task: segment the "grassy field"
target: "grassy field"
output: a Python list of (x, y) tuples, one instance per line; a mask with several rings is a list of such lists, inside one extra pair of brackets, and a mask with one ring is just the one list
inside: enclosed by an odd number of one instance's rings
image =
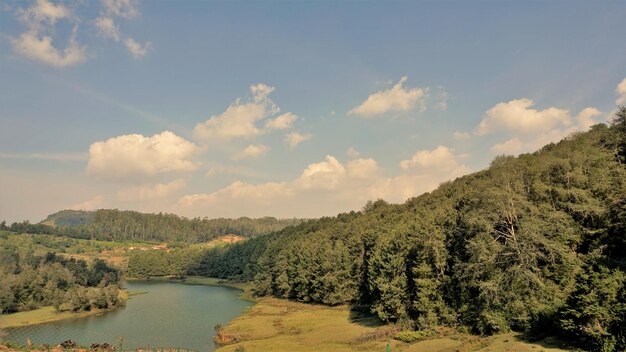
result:
[(543, 351), (550, 352), (569, 351), (543, 341), (532, 343), (524, 340), (520, 334), (512, 333), (483, 338), (460, 333), (452, 329), (443, 329), (429, 339), (410, 344), (403, 343), (384, 336), (387, 328), (374, 318), (361, 316), (352, 312), (345, 306), (334, 307), (306, 304), (272, 298), (262, 298), (247, 312), (226, 325), (218, 334), (222, 341), (231, 343), (218, 349), (218, 352), (240, 352), (317, 351), (350, 352), (362, 351), (381, 352), (386, 351), (386, 346), (389, 341), (393, 351), (416, 352), (452, 352), (481, 351), (536, 352)]

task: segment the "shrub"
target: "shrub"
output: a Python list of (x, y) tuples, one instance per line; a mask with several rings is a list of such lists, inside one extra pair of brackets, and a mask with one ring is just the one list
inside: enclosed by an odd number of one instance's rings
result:
[(432, 335), (432, 332), (428, 331), (421, 330), (417, 331), (410, 331), (406, 330), (398, 333), (394, 336), (394, 340), (395, 339), (405, 343), (412, 343), (425, 338)]

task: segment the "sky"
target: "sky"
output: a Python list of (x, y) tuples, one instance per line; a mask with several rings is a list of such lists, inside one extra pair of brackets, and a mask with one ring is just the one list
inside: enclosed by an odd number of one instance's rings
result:
[(59, 210), (111, 208), (172, 213), (188, 217), (320, 217), (360, 209), (369, 200), (400, 202), (436, 188), (440, 183), (487, 167), (495, 155), (529, 153), (592, 125), (609, 121), (618, 104), (626, 104), (626, 25), (626, 1), (280, 1), (0, 0), (0, 220), (36, 222)]

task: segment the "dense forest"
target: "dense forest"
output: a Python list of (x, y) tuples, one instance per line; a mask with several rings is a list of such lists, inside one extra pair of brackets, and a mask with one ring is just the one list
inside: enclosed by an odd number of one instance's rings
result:
[(495, 158), (488, 169), (443, 184), (436, 190), (394, 205), (382, 201), (370, 202), (360, 211), (303, 223), (269, 236), (261, 236), (221, 249), (213, 249), (199, 253), (186, 252), (191, 264), (185, 269), (178, 265), (185, 263), (183, 250), (177, 260), (139, 256), (130, 262), (129, 270), (142, 271), (156, 263), (161, 273), (178, 274), (183, 272), (252, 281), (255, 293), (331, 305), (349, 303), (356, 308), (364, 307), (384, 321), (419, 330), (428, 330), (440, 325), (469, 327), (478, 334), (491, 334), (510, 330), (525, 331), (532, 335), (559, 334), (591, 351), (626, 350), (626, 108), (620, 107), (610, 127), (603, 124), (593, 126), (589, 132), (575, 134), (556, 144), (547, 145), (535, 153)]
[(69, 259), (50, 252), (43, 255), (37, 255), (28, 249), (25, 253), (22, 248), (12, 246), (3, 246), (0, 251), (0, 314), (5, 314), (35, 309), (44, 306), (53, 306), (59, 311), (71, 311), (75, 312), (95, 309), (108, 309), (123, 304), (124, 300), (119, 297), (120, 271), (111, 267), (101, 260), (95, 260), (90, 266), (83, 260)]
[(247, 237), (252, 237), (277, 231), (286, 227), (299, 224), (303, 220), (295, 219), (278, 219), (271, 217), (267, 217), (256, 219), (245, 217), (230, 219), (221, 218), (217, 219), (197, 218), (190, 219), (172, 214), (147, 214), (134, 211), (122, 211), (114, 209), (103, 209), (94, 211), (85, 211), (65, 210), (51, 215), (41, 223), (32, 224), (27, 221), (13, 223), (8, 227), (4, 221), (0, 225), (0, 230), (8, 230), (18, 233), (45, 234), (85, 239), (93, 239), (111, 241), (171, 242), (190, 243), (205, 242), (224, 235), (231, 234)]

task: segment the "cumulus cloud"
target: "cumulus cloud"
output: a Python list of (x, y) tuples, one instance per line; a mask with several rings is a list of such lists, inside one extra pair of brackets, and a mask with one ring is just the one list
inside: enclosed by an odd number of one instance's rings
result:
[(289, 112), (279, 116), (274, 119), (271, 119), (266, 122), (265, 127), (270, 130), (277, 129), (286, 129), (291, 128), (293, 124), (298, 118), (295, 114)]
[(313, 135), (309, 134), (303, 134), (296, 132), (292, 132), (288, 134), (287, 134), (284, 140), (287, 145), (291, 148), (294, 148), (303, 142), (311, 139)]
[[(261, 127), (257, 126), (258, 122), (272, 116), (281, 110), (269, 99), (269, 95), (273, 92), (275, 88), (262, 84), (251, 85), (252, 99), (246, 102), (238, 99), (219, 115), (214, 115), (206, 121), (196, 125), (194, 129), (194, 137), (200, 140), (208, 141), (213, 139), (226, 140), (236, 138), (252, 138), (265, 132)], [(287, 116), (278, 122), (267, 121), (266, 124), (275, 125), (285, 125), (292, 117)]]
[[(416, 154), (422, 156), (414, 159), (423, 160), (423, 164), (430, 167), (426, 170), (418, 165), (409, 167), (396, 177), (385, 177), (375, 160), (366, 158), (352, 160), (344, 164), (332, 155), (327, 155), (324, 160), (308, 165), (297, 178), (290, 181), (255, 184), (236, 182), (210, 193), (191, 194), (180, 198), (176, 206), (179, 212), (193, 216), (210, 214), (212, 216), (259, 216), (270, 215), (287, 217), (294, 216), (317, 216), (334, 214), (340, 211), (347, 211), (360, 208), (367, 200), (381, 198), (394, 202), (403, 201), (407, 198), (433, 189), (442, 182), (469, 172), (467, 168), (458, 161), (460, 157), (453, 154), (449, 149), (444, 147)], [(442, 155), (448, 159), (447, 163), (436, 163), (429, 160), (429, 154)], [(442, 148), (450, 153), (441, 153)]]
[(15, 53), (38, 62), (57, 67), (65, 67), (83, 62), (86, 58), (86, 51), (85, 47), (79, 44), (76, 39), (77, 24), (75, 25), (65, 47), (63, 48), (57, 48), (53, 43), (53, 39), (50, 33), (54, 32), (54, 27), (58, 21), (63, 20), (74, 21), (72, 11), (67, 7), (62, 4), (54, 4), (47, 0), (38, 0), (31, 6), (25, 9), (18, 9), (17, 14), (19, 19), (28, 29), (17, 37), (10, 38), (11, 44)]
[(266, 146), (261, 144), (255, 145), (251, 144), (241, 151), (233, 156), (233, 160), (238, 160), (252, 158), (256, 158), (261, 156), (265, 154), (269, 151), (269, 147)]
[(363, 103), (349, 111), (347, 115), (358, 115), (364, 117), (370, 117), (383, 114), (392, 111), (407, 111), (412, 110), (419, 102), (421, 110), (425, 110), (425, 102), (427, 93), (426, 89), (420, 88), (405, 89), (403, 85), (408, 78), (405, 75), (400, 81), (391, 88), (371, 94)]
[(449, 172), (458, 168), (463, 168), (459, 161), (457, 156), (455, 156), (450, 148), (441, 145), (432, 150), (424, 150), (416, 152), (410, 159), (400, 161), (400, 167), (404, 170), (415, 170), (426, 173), (435, 170), (439, 172)]
[(624, 78), (618, 85), (615, 90), (618, 95), (618, 97), (616, 100), (616, 104), (618, 105), (622, 105), (626, 104), (626, 78)]
[(357, 179), (369, 179), (377, 177), (379, 173), (379, 168), (377, 163), (374, 159), (368, 158), (370, 159), (358, 159), (349, 161), (346, 165), (347, 175), (352, 178)]
[(542, 131), (537, 131), (533, 134), (515, 133), (515, 131), (510, 131), (510, 138), (504, 142), (495, 144), (491, 147), (491, 151), (497, 154), (502, 154), (515, 155), (536, 150), (547, 144), (556, 142), (576, 132), (582, 132), (586, 131), (593, 125), (597, 123), (596, 117), (603, 115), (600, 111), (595, 108), (589, 107), (582, 110), (579, 114), (574, 117), (567, 113), (565, 122), (552, 128), (547, 128)]
[(149, 201), (164, 198), (176, 193), (186, 187), (186, 182), (182, 179), (178, 179), (165, 184), (148, 184), (136, 186), (121, 190), (117, 194), (117, 199), (124, 202), (141, 201)]
[(147, 53), (153, 49), (151, 42), (146, 42), (143, 44), (136, 42), (133, 38), (127, 37), (124, 42), (124, 44), (133, 57), (133, 58), (137, 60), (143, 58)]
[(196, 169), (197, 165), (188, 158), (198, 151), (198, 147), (192, 143), (180, 137), (169, 131), (165, 131), (150, 137), (137, 134), (124, 135), (93, 143), (89, 149), (89, 156), (87, 168), (87, 174), (100, 177), (115, 178), (142, 176), (153, 176), (160, 173), (176, 171), (191, 171)]
[(526, 98), (513, 100), (505, 103), (499, 103), (487, 111), (475, 132), (478, 136), (502, 130), (519, 132), (524, 133), (534, 133), (554, 128), (555, 126), (571, 124), (571, 117), (568, 110), (551, 107), (544, 110), (540, 110), (532, 109), (535, 103), (531, 100)]

